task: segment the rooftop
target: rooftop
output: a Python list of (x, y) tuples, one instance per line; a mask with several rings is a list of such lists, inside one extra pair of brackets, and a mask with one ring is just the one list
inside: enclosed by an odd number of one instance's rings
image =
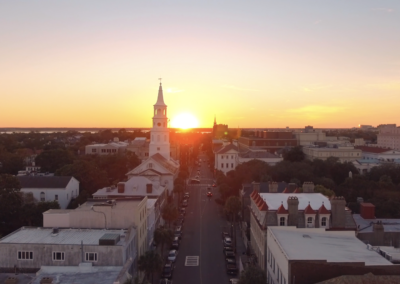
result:
[(400, 232), (400, 219), (377, 219), (379, 218), (373, 219), (365, 219), (359, 214), (353, 214), (354, 221), (355, 221), (359, 231), (362, 233), (367, 232), (373, 232), (373, 224), (379, 221), (381, 221), (385, 232)]
[(267, 227), (272, 234), (275, 240), (289, 260), (325, 260), (328, 262), (365, 262), (365, 266), (394, 265), (375, 251), (368, 250), (366, 245), (361, 241), (355, 237), (355, 233), (351, 231), (327, 231), (323, 228), (307, 228), (285, 227)]
[(277, 210), (282, 204), (287, 211), (288, 208), (287, 203), (287, 199), (291, 196), (296, 196), (299, 201), (298, 210), (304, 210), (309, 204), (313, 210), (318, 210), (323, 204), (327, 210), (331, 210), (331, 204), (329, 199), (325, 196), (320, 193), (260, 193), (260, 195), (265, 202), (268, 206), (269, 210)]
[(362, 152), (377, 153), (382, 153), (390, 151), (394, 151), (392, 149), (388, 148), (373, 147), (367, 146), (356, 146), (355, 148), (364, 151)]
[[(31, 227), (23, 227), (18, 230), (0, 239), (0, 243), (21, 244), (50, 244), (73, 245), (80, 245), (82, 240), (84, 245), (99, 245), (99, 239), (106, 234), (116, 234), (125, 235), (127, 230), (116, 230), (94, 229), (59, 229), (59, 233), (53, 235), (53, 231), (51, 228)], [(125, 245), (125, 238), (121, 238), (117, 245)]]
[(31, 284), (40, 284), (41, 279), (44, 277), (49, 277), (54, 279), (56, 281), (53, 283), (72, 284), (78, 283), (81, 284), (90, 284), (94, 283), (99, 284), (113, 284), (116, 279), (123, 268), (122, 266), (112, 267), (106, 267), (92, 266), (91, 263), (82, 263), (79, 267), (71, 266), (43, 266), (38, 273), (38, 275), (35, 279)]
[(65, 188), (73, 177), (71, 176), (16, 176), (20, 183), (21, 187), (22, 188)]

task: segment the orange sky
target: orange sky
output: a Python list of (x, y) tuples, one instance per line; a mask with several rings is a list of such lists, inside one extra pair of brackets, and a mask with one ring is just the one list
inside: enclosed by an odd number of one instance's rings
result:
[(219, 1), (190, 4), (186, 1), (149, 2), (123, 1), (116, 3), (109, 1), (71, 1), (67, 3), (41, 0), (34, 3), (15, 1), (0, 4), (0, 127), (151, 127), (152, 106), (157, 98), (158, 78), (163, 77), (164, 97), (171, 119), (182, 113), (190, 113), (198, 119), (201, 127), (211, 127), (215, 113), (218, 122), (234, 127), (302, 127), (306, 125), (317, 127), (351, 127), (363, 124), (400, 123), (399, 107), (400, 103), (400, 1), (311, 1), (252, 1)]

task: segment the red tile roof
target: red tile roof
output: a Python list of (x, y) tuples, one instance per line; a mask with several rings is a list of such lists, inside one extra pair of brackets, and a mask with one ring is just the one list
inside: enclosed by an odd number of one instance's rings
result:
[(257, 195), (257, 191), (255, 190), (254, 189), (250, 196), (252, 199), (256, 193)]
[(312, 209), (310, 205), (310, 204), (304, 209), (304, 213), (307, 214), (315, 214), (316, 213), (315, 210)]
[(300, 189), (298, 188), (297, 187), (293, 193), (300, 193)]
[(319, 211), (318, 209), (319, 214), (330, 214), (330, 213), (326, 208), (323, 203), (322, 205), (319, 209)]
[(289, 193), (288, 189), (286, 187), (285, 190), (281, 193)]
[(257, 207), (261, 208), (259, 207), (261, 207), (264, 202), (265, 204), (265, 202), (261, 197), (260, 199), (257, 203)]
[(281, 206), (278, 208), (277, 213), (278, 214), (288, 214), (288, 210), (285, 209), (282, 203)]
[(388, 151), (392, 151), (392, 149), (388, 148), (373, 147), (365, 146), (356, 146), (355, 149), (359, 149), (363, 151), (363, 152), (378, 153), (383, 153)]
[(268, 207), (266, 203), (264, 202), (261, 207), (260, 210), (263, 211), (268, 211)]

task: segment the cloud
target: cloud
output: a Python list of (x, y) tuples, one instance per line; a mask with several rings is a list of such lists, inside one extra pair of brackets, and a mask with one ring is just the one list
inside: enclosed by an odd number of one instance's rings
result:
[(181, 89), (175, 88), (168, 88), (167, 91), (167, 93), (178, 93), (186, 91)]
[(236, 86), (230, 85), (222, 85), (223, 88), (234, 89), (234, 90), (247, 91), (259, 92), (259, 90), (255, 89), (241, 88)]
[(391, 13), (395, 11), (394, 9), (390, 8), (375, 8), (377, 9), (373, 9), (373, 11), (378, 11), (387, 13)]
[(290, 113), (307, 114), (330, 114), (342, 112), (345, 110), (345, 107), (332, 106), (316, 105), (308, 105), (310, 106), (306, 106), (298, 108), (293, 109), (289, 109), (286, 111)]

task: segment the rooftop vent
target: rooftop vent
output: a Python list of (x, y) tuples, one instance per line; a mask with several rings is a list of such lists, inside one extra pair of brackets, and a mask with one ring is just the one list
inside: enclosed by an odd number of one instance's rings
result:
[(303, 238), (310, 238), (311, 240), (311, 236), (306, 234), (305, 235), (304, 233)]
[(4, 283), (7, 284), (17, 284), (18, 282), (18, 278), (16, 277), (9, 276), (5, 281)]
[(104, 234), (99, 240), (99, 245), (109, 246), (116, 245), (120, 240), (120, 235), (118, 234), (112, 234), (106, 233), (108, 234)]
[(52, 229), (52, 236), (57, 236), (59, 232), (59, 228), (56, 227)]
[(52, 284), (53, 282), (53, 278), (49, 277), (43, 277), (40, 282), (40, 284)]

